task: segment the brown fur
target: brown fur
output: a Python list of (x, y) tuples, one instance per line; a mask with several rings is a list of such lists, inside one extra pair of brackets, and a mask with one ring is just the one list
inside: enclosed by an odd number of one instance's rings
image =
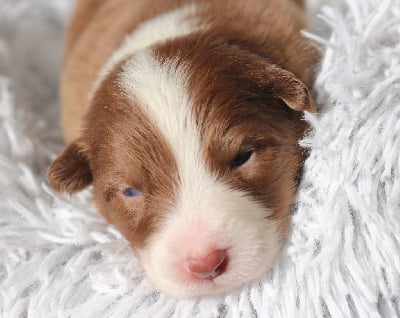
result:
[[(160, 62), (177, 59), (182, 66), (186, 67), (189, 75), (189, 90), (194, 98), (194, 110), (201, 133), (205, 159), (211, 171), (217, 175), (225, 183), (251, 194), (265, 206), (276, 211), (274, 217), (281, 221), (281, 231), (285, 233), (288, 223), (288, 215), (297, 187), (297, 178), (304, 156), (297, 143), (308, 126), (301, 119), (302, 114), (291, 109), (283, 101), (291, 100), (291, 106), (294, 110), (305, 108), (311, 111), (315, 109), (307, 88), (290, 73), (278, 68), (256, 55), (219, 39), (216, 35), (208, 34), (204, 36), (197, 35), (180, 41), (172, 41), (157, 47), (155, 53)], [(247, 150), (255, 149), (257, 157), (243, 167), (232, 169), (231, 163), (237, 154)]]
[[(128, 99), (117, 83), (116, 75), (112, 75), (103, 82), (92, 103), (91, 111), (85, 119), (92, 124), (86, 127), (84, 137), (69, 145), (59, 158), (53, 162), (49, 169), (48, 179), (50, 186), (59, 191), (71, 193), (82, 189), (94, 180), (94, 197), (100, 212), (108, 222), (116, 225), (119, 229), (132, 244), (134, 248), (143, 247), (146, 239), (155, 230), (157, 225), (162, 219), (162, 213), (168, 205), (174, 195), (174, 186), (177, 174), (174, 158), (163, 137), (148, 120), (142, 112), (140, 107)], [(124, 198), (121, 194), (125, 187), (133, 187), (147, 194), (146, 198), (136, 199)]]
[[(110, 76), (103, 84), (95, 98), (92, 105), (93, 112), (89, 113), (88, 121), (95, 124), (87, 127), (85, 136), (87, 143), (91, 145), (91, 168), (95, 182), (94, 187), (94, 196), (101, 213), (109, 222), (116, 225), (132, 244), (135, 248), (143, 246), (147, 238), (156, 228), (163, 218), (163, 213), (173, 197), (177, 178), (177, 170), (173, 156), (163, 137), (148, 120), (142, 112), (140, 107), (127, 98), (118, 85), (115, 76)], [(138, 201), (120, 196), (124, 185), (134, 187), (147, 195)], [(101, 144), (95, 141), (102, 140)]]
[[(79, 0), (77, 4), (71, 22), (67, 31), (63, 71), (61, 81), (62, 116), (61, 123), (65, 141), (71, 142), (80, 136), (83, 123), (83, 118), (89, 107), (89, 97), (94, 83), (102, 66), (121, 43), (126, 34), (131, 32), (142, 22), (161, 13), (193, 1), (190, 0), (175, 0), (159, 1), (156, 6), (153, 2), (146, 0), (115, 0), (111, 1), (97, 0)], [(224, 1), (196, 0), (200, 2), (210, 2), (212, 7), (204, 12), (204, 16), (211, 12), (215, 13), (209, 18), (218, 30), (220, 12), (224, 16), (228, 11), (232, 12), (230, 18), (222, 23), (227, 23), (224, 28), (230, 35), (235, 34), (236, 39), (240, 41), (249, 37), (257, 38), (259, 49), (273, 46), (280, 43), (286, 43), (285, 51), (274, 51), (272, 56), (267, 56), (279, 64), (286, 66), (308, 85), (312, 82), (312, 67), (316, 60), (316, 51), (310, 47), (308, 41), (301, 40), (297, 32), (305, 26), (300, 14), (284, 0), (280, 0)], [(242, 10), (240, 3), (248, 10), (253, 10), (250, 14)], [(303, 6), (303, 1), (292, 1)], [(288, 13), (278, 14), (282, 9)], [(285, 59), (291, 57), (290, 65)], [(285, 35), (285, 39), (279, 38)]]
[(106, 1), (102, 0), (86, 0), (82, 2), (79, 1), (68, 30), (64, 65), (61, 81), (62, 118), (61, 123), (65, 141), (71, 142), (80, 136), (83, 123), (83, 118), (89, 107), (89, 97), (94, 83), (102, 66), (121, 43), (125, 36), (133, 30), (142, 22), (161, 13), (174, 8), (189, 0), (175, 0), (161, 1), (155, 6), (153, 2), (146, 0), (137, 0), (133, 1), (121, 0)]
[[(279, 219), (281, 232), (287, 231), (289, 209), (296, 191), (296, 177), (302, 165), (303, 155), (296, 142), (307, 128), (298, 111), (315, 109), (306, 86), (311, 86), (313, 67), (318, 59), (318, 51), (299, 35), (299, 30), (305, 26), (297, 7), (284, 0), (219, 1), (199, 0), (207, 5), (197, 14), (210, 26), (210, 30), (158, 45), (153, 51), (160, 62), (178, 58), (178, 65), (189, 65), (189, 90), (194, 102), (194, 111), (201, 134), (205, 160), (211, 170), (225, 183), (236, 189), (245, 190), (265, 206), (276, 210), (272, 218)], [(62, 79), (63, 125), (65, 140), (72, 143), (50, 167), (48, 178), (50, 185), (57, 190), (72, 192), (80, 190), (94, 180), (95, 200), (103, 216), (118, 227), (135, 248), (145, 246), (146, 240), (163, 220), (165, 208), (173, 204), (178, 175), (174, 158), (167, 143), (136, 104), (127, 98), (118, 85), (116, 77), (121, 72), (120, 65), (104, 80), (90, 104), (88, 96), (100, 69), (126, 35), (142, 21), (189, 1), (181, 0), (159, 1), (157, 6), (147, 0), (120, 0), (108, 1), (84, 0), (78, 4), (67, 38), (65, 65)], [(255, 149), (257, 155), (247, 164), (236, 169), (231, 167), (231, 162), (238, 152)], [(143, 198), (121, 198), (122, 185), (133, 186), (147, 194)], [(85, 128), (82, 135), (83, 118), (86, 113)], [(296, 1), (301, 7), (303, 1)]]

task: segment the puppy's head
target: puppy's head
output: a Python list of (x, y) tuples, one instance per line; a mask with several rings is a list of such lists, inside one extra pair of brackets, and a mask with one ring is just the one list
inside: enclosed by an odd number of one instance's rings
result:
[(50, 166), (48, 176), (49, 184), (57, 190), (73, 193), (93, 183), (95, 199), (102, 215), (125, 235), (140, 259), (150, 279), (163, 291), (173, 296), (184, 297), (215, 294), (228, 291), (259, 276), (271, 268), (287, 233), (289, 212), (296, 190), (296, 178), (304, 158), (297, 144), (307, 125), (301, 120), (301, 109), (313, 110), (313, 105), (307, 89), (293, 74), (257, 56), (231, 45), (209, 41), (205, 44), (187, 40), (171, 42), (141, 51), (123, 61), (105, 78), (95, 94), (86, 121), (86, 127), (80, 139), (68, 146)]

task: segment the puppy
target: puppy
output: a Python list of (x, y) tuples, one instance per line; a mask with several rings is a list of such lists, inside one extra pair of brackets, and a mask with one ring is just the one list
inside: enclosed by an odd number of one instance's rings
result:
[(107, 221), (115, 225), (128, 240), (149, 277), (161, 291), (176, 297), (189, 297), (227, 292), (257, 278), (273, 266), (288, 232), (290, 210), (297, 188), (297, 178), (305, 156), (297, 144), (308, 126), (302, 119), (302, 110), (315, 111), (314, 105), (307, 88), (312, 85), (313, 67), (318, 61), (318, 50), (299, 33), (304, 27), (302, 1), (278, 0), (134, 0), (79, 0), (67, 33), (61, 92), (62, 104), (62, 127), (67, 147), (48, 168), (48, 182), (54, 190), (71, 194), (92, 184), (95, 200), (100, 212)]

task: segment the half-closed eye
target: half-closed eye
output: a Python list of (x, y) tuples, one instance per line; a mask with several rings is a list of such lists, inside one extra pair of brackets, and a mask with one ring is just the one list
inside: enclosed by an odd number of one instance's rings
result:
[(134, 188), (126, 188), (123, 192), (124, 196), (129, 197), (137, 197), (143, 195), (141, 194), (143, 193), (138, 190)]
[(254, 150), (249, 150), (247, 151), (246, 151), (238, 153), (232, 161), (232, 166), (233, 168), (237, 168), (245, 164), (252, 156), (254, 152)]

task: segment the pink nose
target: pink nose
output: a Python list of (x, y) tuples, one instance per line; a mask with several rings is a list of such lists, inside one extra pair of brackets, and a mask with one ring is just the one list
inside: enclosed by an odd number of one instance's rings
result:
[(226, 267), (227, 263), (227, 256), (225, 250), (214, 250), (204, 256), (198, 257), (189, 257), (185, 259), (186, 267), (187, 271), (193, 274), (199, 278), (213, 278), (223, 273)]

